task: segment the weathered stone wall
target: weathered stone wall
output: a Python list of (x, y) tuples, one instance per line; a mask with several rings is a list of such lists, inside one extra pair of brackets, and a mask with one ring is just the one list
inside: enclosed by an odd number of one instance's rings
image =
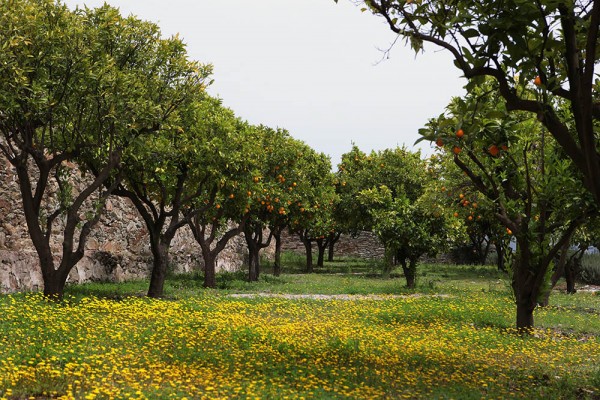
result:
[[(106, 205), (106, 210), (87, 241), (85, 256), (70, 273), (69, 282), (107, 281), (118, 282), (149, 276), (152, 259), (145, 225), (129, 200), (111, 196)], [(1, 156), (0, 161), (0, 292), (12, 292), (22, 290), (41, 290), (43, 282), (36, 252), (29, 237), (22, 209), (21, 200), (17, 179), (14, 169), (6, 159)], [(203, 264), (200, 247), (195, 241), (188, 227), (183, 227), (173, 240), (170, 254), (174, 272), (186, 272), (203, 269)], [(335, 246), (335, 254), (370, 259), (383, 258), (383, 247), (371, 232), (362, 232), (357, 237), (343, 236)], [(217, 260), (217, 270), (239, 270), (245, 263), (247, 252), (245, 241), (241, 235), (233, 239)], [(304, 247), (296, 235), (283, 235), (283, 250), (304, 253)], [(61, 225), (59, 220), (51, 244), (57, 265), (60, 261), (62, 238), (60, 234)], [(74, 195), (84, 181), (92, 177), (82, 176), (74, 165), (69, 165), (74, 185)], [(53, 181), (49, 191), (49, 202), (56, 206), (56, 185)], [(273, 257), (273, 244), (261, 253), (268, 258)]]
[[(355, 237), (348, 235), (342, 235), (334, 247), (334, 254), (350, 257), (369, 259), (382, 259), (384, 256), (384, 247), (374, 233), (365, 231), (360, 233)], [(290, 235), (286, 233), (282, 235), (282, 251), (291, 251), (304, 254), (306, 249), (297, 235)], [(313, 244), (313, 254), (316, 255), (316, 245)]]
[[(90, 236), (86, 248), (86, 254), (72, 271), (68, 282), (105, 281), (121, 281), (149, 276), (152, 258), (145, 226), (132, 204), (127, 200), (113, 196), (108, 200), (105, 212)], [(11, 292), (19, 290), (38, 290), (42, 288), (43, 283), (36, 253), (28, 234), (23, 213), (17, 179), (14, 169), (5, 158), (0, 158), (0, 292)], [(175, 272), (185, 272), (201, 269), (203, 265), (200, 249), (188, 228), (184, 226), (173, 240), (171, 251), (172, 264)], [(246, 245), (242, 237), (236, 237), (217, 259), (217, 267), (221, 270), (234, 270), (240, 268), (243, 263)], [(58, 228), (51, 244), (54, 254), (60, 255), (62, 239)], [(80, 175), (79, 171), (71, 165), (71, 173), (75, 182), (84, 181), (86, 177)], [(50, 187), (50, 201), (55, 203), (56, 193), (56, 184)], [(57, 255), (56, 263), (60, 261)], [(74, 194), (77, 188), (75, 184)]]

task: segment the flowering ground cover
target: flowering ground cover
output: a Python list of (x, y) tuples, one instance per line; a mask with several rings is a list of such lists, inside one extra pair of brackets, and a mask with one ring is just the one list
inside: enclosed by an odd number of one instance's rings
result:
[[(195, 295), (169, 300), (153, 300), (137, 297), (114, 299), (78, 294), (61, 303), (46, 302), (37, 294), (0, 296), (0, 399), (28, 398), (137, 399), (179, 398), (305, 398), (309, 399), (444, 398), (597, 398), (600, 394), (600, 296), (583, 293), (552, 296), (554, 306), (536, 312), (536, 324), (541, 327), (530, 335), (520, 336), (513, 331), (514, 304), (506, 292), (499, 290), (471, 290), (467, 287), (441, 290), (445, 295), (395, 296), (350, 296), (330, 298), (234, 297), (226, 291), (200, 291)], [(316, 288), (331, 277), (295, 276), (288, 279), (314, 280)], [(354, 278), (346, 277), (348, 286)]]

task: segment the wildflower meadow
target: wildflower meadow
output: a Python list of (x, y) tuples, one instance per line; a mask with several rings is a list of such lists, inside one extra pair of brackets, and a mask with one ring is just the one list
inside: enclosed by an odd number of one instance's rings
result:
[[(299, 399), (453, 398), (457, 399), (484, 398), (596, 398), (600, 381), (600, 322), (598, 318), (600, 296), (589, 293), (553, 295), (553, 305), (536, 312), (539, 328), (524, 336), (512, 329), (514, 304), (503, 284), (475, 276), (442, 284), (432, 289), (430, 281), (423, 280), (422, 291), (403, 292), (397, 279), (366, 278), (355, 275), (288, 275), (258, 284), (258, 289), (240, 281), (238, 290), (189, 290), (182, 295), (160, 300), (131, 296), (108, 296), (90, 289), (73, 288), (62, 303), (49, 302), (38, 294), (7, 295), (0, 298), (0, 398), (121, 399), (203, 398), (208, 399), (290, 398)], [(291, 296), (300, 287), (341, 295)], [(351, 294), (358, 283), (375, 294)]]

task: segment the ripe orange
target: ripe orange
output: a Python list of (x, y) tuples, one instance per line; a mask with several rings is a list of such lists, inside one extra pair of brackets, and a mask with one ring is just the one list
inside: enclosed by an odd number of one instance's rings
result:
[(459, 129), (456, 133), (457, 138), (459, 138), (459, 139), (463, 137), (464, 135), (464, 131), (461, 129)]
[(511, 230), (508, 228), (506, 228), (506, 231), (508, 235), (512, 235), (513, 234)]
[(489, 146), (488, 150), (489, 154), (493, 156), (493, 157), (497, 156), (499, 152), (499, 148), (494, 144), (490, 146)]
[(457, 155), (463, 150), (459, 147), (457, 146), (454, 146), (453, 149), (453, 153)]
[(444, 144), (442, 139), (441, 138), (437, 138), (436, 143), (436, 144), (438, 147), (442, 147), (443, 145)]
[(540, 76), (536, 76), (534, 80), (534, 84), (537, 86), (541, 86), (542, 85), (542, 81)]
[(459, 215), (458, 211), (457, 213), (456, 211), (453, 215), (455, 216), (453, 217), (458, 217)]
[(471, 215), (469, 215), (468, 218), (469, 221), (472, 221), (473, 220), (473, 216)]

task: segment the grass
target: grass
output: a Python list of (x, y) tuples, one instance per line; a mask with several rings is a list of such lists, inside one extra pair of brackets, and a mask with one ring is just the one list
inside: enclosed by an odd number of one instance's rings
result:
[[(219, 274), (217, 290), (202, 289), (200, 275), (170, 276), (166, 288), (167, 300), (153, 300), (143, 297), (148, 284), (145, 280), (121, 284), (69, 285), (64, 303), (47, 302), (37, 294), (0, 295), (0, 398), (154, 399), (163, 398), (310, 398), (325, 399), (428, 398), (436, 399), (525, 398), (595, 399), (600, 395), (600, 296), (589, 293), (552, 294), (551, 306), (535, 311), (537, 330), (525, 337), (514, 332), (514, 305), (504, 277), (491, 267), (435, 265), (420, 265), (417, 290), (406, 290), (403, 278), (382, 279), (374, 273), (376, 267), (359, 259), (329, 264), (313, 275), (298, 274), (293, 265), (284, 265), (285, 274), (277, 278), (264, 273), (258, 283), (244, 282), (242, 274)], [(362, 297), (313, 299), (276, 297), (235, 298), (232, 293), (254, 293), (378, 295), (375, 299)]]

